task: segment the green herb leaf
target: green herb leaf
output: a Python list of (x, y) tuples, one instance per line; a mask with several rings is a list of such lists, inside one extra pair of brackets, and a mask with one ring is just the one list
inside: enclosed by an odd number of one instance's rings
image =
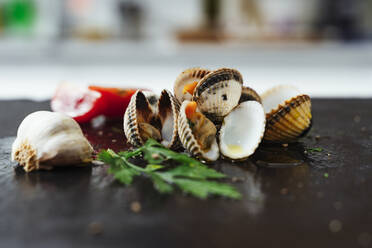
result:
[(159, 175), (154, 174), (150, 176), (153, 182), (155, 188), (161, 193), (171, 193), (173, 191), (173, 187), (161, 178)]
[(321, 152), (324, 150), (322, 148), (318, 147), (314, 148), (308, 148), (307, 151), (310, 152)]
[(201, 181), (190, 179), (175, 179), (174, 181), (184, 192), (189, 193), (200, 198), (205, 199), (208, 195), (209, 194), (213, 194), (220, 195), (228, 197), (235, 199), (239, 199), (241, 198), (241, 194), (233, 187), (227, 184), (220, 183), (213, 181)]
[[(207, 198), (211, 194), (223, 196), (235, 199), (241, 198), (241, 195), (233, 186), (215, 181), (217, 179), (225, 178), (225, 175), (205, 165), (186, 154), (179, 153), (169, 150), (154, 140), (150, 138), (144, 146), (134, 150), (117, 153), (111, 150), (101, 151), (98, 155), (98, 159), (110, 165), (108, 173), (113, 174), (115, 179), (126, 185), (130, 185), (135, 176), (143, 175), (151, 179), (155, 188), (161, 193), (172, 193), (175, 185), (184, 192), (203, 199)], [(148, 162), (147, 166), (143, 168), (130, 162), (128, 159), (141, 155)]]

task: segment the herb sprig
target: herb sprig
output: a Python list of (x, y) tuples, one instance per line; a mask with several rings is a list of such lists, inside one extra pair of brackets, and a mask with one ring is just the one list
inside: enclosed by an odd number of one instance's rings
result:
[[(223, 196), (235, 199), (240, 199), (241, 195), (234, 186), (216, 181), (216, 179), (226, 178), (226, 175), (208, 167), (195, 159), (190, 157), (186, 154), (178, 153), (168, 149), (152, 139), (149, 139), (144, 146), (134, 150), (116, 153), (110, 149), (101, 151), (98, 155), (99, 160), (109, 165), (108, 173), (112, 174), (116, 180), (126, 185), (130, 185), (133, 181), (133, 177), (143, 175), (151, 179), (155, 188), (162, 193), (173, 193), (175, 185), (184, 192), (196, 197), (203, 199), (207, 198), (210, 194)], [(131, 158), (139, 157), (140, 155), (148, 164), (144, 167), (135, 164), (130, 161)]]

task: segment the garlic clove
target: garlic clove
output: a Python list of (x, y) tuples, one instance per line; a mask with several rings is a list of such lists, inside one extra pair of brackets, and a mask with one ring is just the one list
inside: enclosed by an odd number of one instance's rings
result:
[(64, 114), (46, 111), (38, 111), (28, 115), (22, 122), (18, 128), (17, 137), (12, 146), (12, 160), (18, 162), (27, 172), (40, 169), (49, 169), (55, 166), (62, 166), (80, 164), (92, 161), (93, 148), (83, 134), (80, 127), (76, 121)]

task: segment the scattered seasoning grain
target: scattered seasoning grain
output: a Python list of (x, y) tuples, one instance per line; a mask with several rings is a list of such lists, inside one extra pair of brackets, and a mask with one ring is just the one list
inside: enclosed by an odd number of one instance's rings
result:
[(283, 188), (280, 190), (280, 194), (284, 195), (288, 194), (288, 189), (287, 188)]
[(330, 231), (335, 233), (341, 231), (342, 229), (342, 222), (340, 220), (334, 219), (335, 220), (331, 220), (329, 223), (329, 227)]
[(342, 202), (337, 201), (333, 203), (333, 207), (337, 210), (340, 210), (343, 206)]
[(88, 230), (89, 234), (94, 235), (99, 235), (103, 233), (103, 225), (99, 222), (91, 222), (88, 226)]
[(354, 119), (353, 119), (355, 123), (359, 123), (361, 121), (361, 117), (358, 115), (354, 116)]
[(281, 145), (284, 147), (288, 147), (288, 145), (289, 144), (285, 143)]
[(130, 207), (132, 212), (137, 213), (139, 213), (141, 210), (141, 206), (140, 202), (136, 201), (135, 201), (131, 203)]
[(317, 195), (318, 198), (323, 198), (324, 197), (324, 193), (322, 192), (318, 192)]
[(101, 136), (103, 135), (103, 131), (98, 131), (98, 135)]
[(364, 233), (359, 234), (357, 238), (358, 244), (364, 247), (368, 247), (371, 244), (372, 240), (372, 235), (366, 232), (362, 232)]
[(113, 142), (111, 143), (116, 143), (118, 141), (115, 139), (110, 140)]
[(328, 158), (330, 156), (332, 155), (329, 153), (327, 153)]
[(320, 135), (316, 135), (315, 138), (317, 140), (321, 139), (320, 138)]

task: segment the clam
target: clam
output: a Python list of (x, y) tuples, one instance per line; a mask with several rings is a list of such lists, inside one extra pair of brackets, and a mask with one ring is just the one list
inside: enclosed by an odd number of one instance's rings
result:
[(218, 159), (220, 153), (225, 157), (234, 160), (242, 160), (248, 158), (256, 150), (262, 139), (265, 128), (265, 115), (262, 105), (256, 101), (247, 101), (242, 103), (235, 108), (224, 118), (219, 134), (219, 143), (216, 138), (217, 129), (213, 122), (200, 112), (196, 102), (191, 102), (186, 100), (182, 103), (178, 123), (178, 130), (181, 142), (186, 150), (194, 156), (207, 161), (213, 161)]
[(197, 105), (196, 102), (185, 100), (182, 104), (180, 110), (178, 121), (178, 131), (181, 142), (184, 148), (194, 156), (200, 159), (207, 161), (214, 161), (218, 159), (219, 155), (219, 150), (216, 138), (217, 129), (211, 121), (197, 109)]
[(147, 139), (152, 138), (160, 142), (165, 146), (169, 148), (175, 148), (179, 146), (179, 143), (177, 129), (177, 122), (179, 107), (179, 103), (169, 91), (163, 90), (155, 108), (151, 104), (143, 92), (139, 90), (132, 97), (124, 116), (124, 132), (129, 143), (137, 147), (143, 145)]
[(242, 160), (252, 155), (260, 143), (263, 137), (265, 129), (265, 114), (262, 105), (256, 101), (245, 101), (240, 104), (225, 117), (222, 124), (219, 135), (219, 143), (220, 151), (223, 156), (233, 160)]
[(13, 161), (18, 161), (26, 172), (42, 169), (50, 169), (56, 166), (60, 166), (73, 165), (91, 162), (92, 158), (93, 149), (83, 134), (81, 129), (75, 120), (63, 114), (54, 112), (44, 111), (38, 111), (28, 115), (22, 122), (19, 127), (17, 133), (17, 137), (12, 145), (12, 151), (11, 156)]
[(196, 86), (193, 93), (193, 100), (196, 101), (201, 112), (208, 116), (212, 120), (217, 122), (222, 120), (233, 108), (237, 106), (242, 92), (242, 82), (243, 82), (241, 74), (237, 70), (224, 68), (213, 71), (205, 76), (204, 76)]
[(310, 130), (312, 122), (311, 105), (311, 101), (309, 96), (301, 93), (298, 89), (292, 86), (283, 85), (272, 88), (261, 95), (263, 106), (265, 110), (267, 123), (264, 138), (265, 141), (280, 142), (293, 142), (305, 135)]
[[(196, 67), (197, 68), (191, 68), (184, 71), (178, 76), (174, 84), (174, 94), (178, 101), (181, 103), (185, 100), (191, 100), (192, 98), (192, 93), (191, 89), (193, 89), (202, 78), (209, 73), (210, 73), (210, 70)], [(187, 87), (185, 89), (185, 86), (189, 86)]]

